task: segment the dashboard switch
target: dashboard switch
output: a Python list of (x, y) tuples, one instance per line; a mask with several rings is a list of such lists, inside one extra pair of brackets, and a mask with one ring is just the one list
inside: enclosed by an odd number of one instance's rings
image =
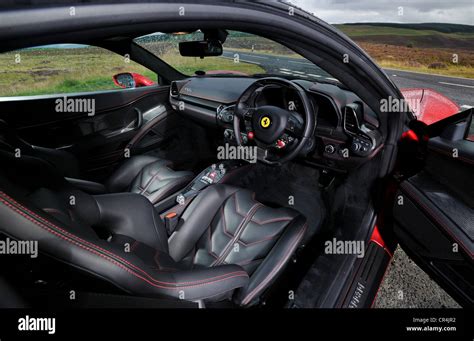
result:
[(353, 142), (351, 146), (351, 149), (354, 151), (359, 151), (361, 147), (359, 143), (357, 142)]
[(330, 144), (329, 144), (325, 146), (325, 152), (329, 154), (333, 154), (335, 152), (335, 148), (334, 145)]

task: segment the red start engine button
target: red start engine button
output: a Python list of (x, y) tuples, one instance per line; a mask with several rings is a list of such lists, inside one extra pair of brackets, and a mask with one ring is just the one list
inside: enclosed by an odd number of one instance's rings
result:
[(277, 147), (279, 148), (283, 148), (287, 145), (286, 144), (285, 142), (281, 140), (277, 140)]

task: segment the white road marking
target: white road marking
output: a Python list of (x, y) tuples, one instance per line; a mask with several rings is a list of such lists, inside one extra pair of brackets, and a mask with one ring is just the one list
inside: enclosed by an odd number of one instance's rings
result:
[(419, 74), (436, 77), (440, 77), (456, 79), (462, 79), (471, 81), (473, 80), (472, 78), (460, 77), (450, 76), (437, 74), (425, 73), (427, 72), (410, 71), (393, 68), (383, 68), (383, 70), (400, 71), (398, 72), (407, 73)]
[(329, 77), (325, 77), (326, 79), (336, 81), (340, 81), (338, 79)]
[(280, 68), (280, 70), (285, 71), (292, 71), (290, 69), (282, 68)]
[(268, 59), (268, 57), (260, 56), (256, 55), (242, 54), (242, 55), (255, 58)]
[(323, 77), (321, 75), (311, 74), (307, 74), (310, 76), (318, 78)]
[(292, 73), (291, 72), (283, 71), (280, 70), (280, 73), (285, 74), (292, 75)]
[(289, 63), (292, 63), (301, 64), (314, 66), (314, 64), (306, 62), (292, 61), (290, 59)]
[(303, 72), (299, 71), (295, 71), (293, 70), (294, 73), (301, 74), (306, 74)]
[[(245, 60), (243, 59), (239, 59), (240, 62), (244, 62), (252, 64), (261, 65), (261, 63), (252, 61)], [(229, 59), (233, 60), (234, 59), (233, 57), (219, 56), (222, 58)]]
[(474, 88), (474, 86), (468, 85), (458, 84), (446, 82), (439, 82), (437, 83), (443, 84), (455, 86), (464, 87), (470, 88)]

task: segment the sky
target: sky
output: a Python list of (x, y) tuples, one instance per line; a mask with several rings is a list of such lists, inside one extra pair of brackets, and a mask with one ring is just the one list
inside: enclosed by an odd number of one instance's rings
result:
[[(386, 22), (417, 23), (436, 22), (474, 25), (474, 0), (287, 0), (331, 24), (361, 22)], [(402, 15), (399, 15), (399, 7), (403, 8)]]

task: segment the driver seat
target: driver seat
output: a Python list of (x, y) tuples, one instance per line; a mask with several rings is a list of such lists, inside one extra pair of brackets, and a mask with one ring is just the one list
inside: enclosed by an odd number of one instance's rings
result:
[[(37, 240), (40, 251), (65, 263), (76, 269), (81, 269), (134, 295), (173, 297), (190, 301), (231, 299), (236, 305), (247, 306), (256, 303), (262, 294), (280, 275), (303, 238), (307, 228), (306, 219), (293, 209), (268, 207), (256, 201), (250, 191), (222, 184), (211, 185), (196, 196), (185, 210), (175, 231), (168, 240), (165, 227), (153, 205), (143, 196), (133, 193), (90, 195), (71, 187), (61, 178), (52, 177), (47, 163), (37, 165), (37, 160), (25, 156), (18, 160), (8, 160), (10, 166), (0, 174), (0, 232), (18, 240)], [(17, 162), (26, 163), (26, 167), (14, 166)], [(71, 196), (75, 198), (74, 206), (70, 204)]]

